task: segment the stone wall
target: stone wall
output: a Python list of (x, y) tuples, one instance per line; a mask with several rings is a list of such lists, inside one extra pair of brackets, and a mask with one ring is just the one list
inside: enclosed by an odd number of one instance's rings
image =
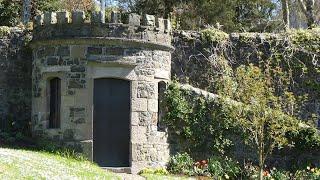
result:
[[(196, 87), (209, 91), (213, 93), (217, 93), (213, 87), (212, 80), (216, 77), (226, 73), (220, 71), (219, 67), (216, 67), (212, 64), (213, 56), (223, 52), (231, 68), (234, 69), (242, 65), (247, 65), (251, 63), (255, 65), (259, 65), (268, 63), (268, 59), (274, 59), (269, 61), (274, 62), (276, 57), (289, 52), (286, 49), (288, 36), (293, 36), (292, 34), (248, 33), (238, 33), (226, 34), (226, 45), (222, 48), (217, 46), (217, 42), (213, 42), (209, 43), (201, 37), (201, 32), (195, 31), (175, 31), (173, 35), (173, 46), (176, 48), (172, 55), (172, 77), (176, 77), (181, 83), (188, 83)], [(302, 48), (301, 47), (317, 46), (318, 41), (314, 37), (314, 41), (310, 40), (305, 42), (310, 45), (301, 44), (300, 51), (292, 52), (292, 58), (287, 60), (292, 64), (289, 64), (285, 61), (278, 62), (281, 67), (286, 73), (290, 73), (287, 66), (292, 67), (292, 79), (295, 83), (290, 88), (296, 96), (308, 93), (308, 99), (299, 107), (301, 111), (298, 115), (303, 119), (313, 119), (317, 123), (314, 115), (318, 116), (320, 127), (320, 104), (319, 97), (320, 78), (318, 70), (320, 66), (319, 53), (312, 58), (305, 53), (309, 51)], [(319, 30), (310, 30), (310, 32), (304, 32), (320, 38)], [(303, 72), (303, 67), (298, 64), (302, 63), (307, 67), (309, 71)], [(277, 54), (272, 53), (276, 48)], [(300, 38), (303, 39), (302, 35)]]
[[(17, 28), (0, 27), (0, 129), (4, 129), (8, 130), (9, 127), (12, 127), (22, 126), (25, 131), (28, 131), (29, 122), (31, 111), (31, 68), (32, 54), (26, 45), (30, 37), (29, 33), (23, 29)], [(15, 124), (12, 126), (12, 122)]]
[[(116, 78), (130, 81), (131, 87), (130, 95), (131, 99), (131, 121), (130, 156), (131, 172), (135, 173), (145, 167), (155, 167), (164, 166), (169, 158), (169, 146), (167, 142), (167, 134), (157, 130), (158, 114), (158, 82), (169, 82), (171, 73), (171, 52), (174, 48), (170, 46), (171, 34), (167, 20), (158, 19), (148, 15), (141, 17), (135, 14), (129, 15), (129, 24), (124, 25), (113, 18), (112, 23), (104, 23), (101, 19), (101, 14), (93, 14), (90, 22), (85, 21), (84, 12), (73, 12), (70, 17), (68, 12), (63, 13), (48, 13), (37, 17), (32, 45), (33, 49), (33, 80), (32, 125), (34, 134), (47, 136), (77, 147), (83, 151), (91, 159), (93, 155), (93, 116), (93, 93), (94, 79), (103, 78)], [(49, 129), (49, 112), (47, 96), (48, 82), (53, 77), (61, 78), (61, 127), (57, 129)], [(140, 17), (142, 22), (140, 25)]]

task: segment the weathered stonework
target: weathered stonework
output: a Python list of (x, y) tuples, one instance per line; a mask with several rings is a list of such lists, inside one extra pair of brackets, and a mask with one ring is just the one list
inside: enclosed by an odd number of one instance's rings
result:
[(31, 67), (32, 56), (31, 52), (26, 45), (30, 39), (30, 35), (28, 31), (20, 28), (16, 28), (2, 27), (0, 25), (0, 132), (2, 129), (7, 130), (11, 127), (17, 125), (26, 129), (28, 128), (30, 119), (31, 103)]
[[(92, 15), (91, 22), (86, 22), (83, 12), (73, 12), (71, 19), (68, 12), (45, 14), (36, 18), (32, 47), (33, 47), (33, 99), (32, 104), (33, 132), (44, 132), (47, 136), (60, 139), (66, 142), (78, 144), (89, 158), (93, 156), (92, 145), (93, 139), (92, 134), (93, 120), (92, 116), (93, 108), (93, 83), (95, 78), (118, 78), (130, 81), (131, 87), (131, 120), (130, 161), (132, 173), (136, 173), (142, 168), (150, 166), (155, 167), (164, 166), (169, 158), (169, 146), (167, 142), (167, 133), (157, 131), (158, 111), (158, 82), (162, 81), (166, 82), (170, 80), (171, 66), (171, 35), (170, 22), (150, 15), (140, 16), (136, 14), (129, 15), (129, 24), (115, 23), (104, 23), (98, 12)], [(61, 78), (61, 129), (48, 129), (49, 110), (47, 96), (48, 80), (54, 77)], [(112, 22), (119, 22), (119, 15), (113, 14)]]

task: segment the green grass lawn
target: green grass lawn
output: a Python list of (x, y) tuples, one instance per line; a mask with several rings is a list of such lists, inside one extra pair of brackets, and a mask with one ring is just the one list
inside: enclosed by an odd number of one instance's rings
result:
[(166, 175), (149, 174), (142, 174), (140, 175), (144, 177), (148, 180), (193, 180), (196, 178), (192, 178), (180, 176)]
[(88, 161), (81, 161), (69, 158), (65, 158), (60, 156), (48, 153), (23, 150), (19, 150), (3, 148), (0, 148), (0, 179), (58, 179), (60, 180), (67, 179), (119, 179), (121, 178), (111, 172), (107, 172), (101, 169), (97, 166)]

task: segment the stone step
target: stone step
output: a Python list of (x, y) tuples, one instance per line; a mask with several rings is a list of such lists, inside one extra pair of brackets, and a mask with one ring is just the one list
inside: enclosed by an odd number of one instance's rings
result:
[(116, 173), (125, 173), (130, 174), (131, 172), (131, 168), (129, 167), (104, 167), (102, 168), (108, 171), (110, 171)]

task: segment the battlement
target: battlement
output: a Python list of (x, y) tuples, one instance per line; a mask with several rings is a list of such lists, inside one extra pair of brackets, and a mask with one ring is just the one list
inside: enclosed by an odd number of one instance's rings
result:
[(104, 39), (112, 38), (127, 39), (151, 42), (158, 44), (171, 45), (171, 32), (172, 30), (170, 21), (167, 19), (159, 18), (152, 15), (139, 15), (134, 13), (128, 14), (122, 14), (115, 12), (111, 13), (111, 22), (105, 22), (102, 12), (94, 12), (90, 14), (90, 18), (86, 18), (85, 12), (81, 11), (69, 12), (63, 11), (65, 12), (54, 12), (46, 13), (36, 16), (34, 20), (34, 35), (33, 40), (36, 41), (42, 40), (88, 38), (86, 39), (95, 38)]

